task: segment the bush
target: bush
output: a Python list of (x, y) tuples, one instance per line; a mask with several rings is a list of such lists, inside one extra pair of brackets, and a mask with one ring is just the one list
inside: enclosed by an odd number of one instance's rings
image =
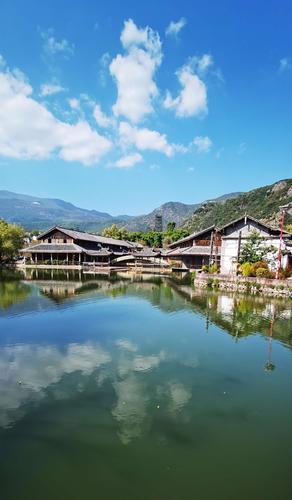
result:
[(253, 264), (249, 262), (244, 262), (240, 267), (240, 271), (244, 277), (249, 277), (254, 276), (253, 268)]
[(215, 264), (210, 265), (209, 268), (209, 273), (214, 274), (216, 274), (218, 272), (218, 268), (217, 264), (213, 263)]
[(255, 263), (253, 263), (252, 267), (253, 265), (253, 271), (256, 276), (257, 270), (257, 269), (261, 268), (262, 270), (263, 268), (269, 270), (268, 265), (266, 261), (259, 261)]
[(201, 269), (202, 272), (209, 272), (209, 270), (208, 266), (204, 265), (203, 265)]
[(256, 277), (263, 278), (269, 278), (270, 276), (270, 272), (267, 268), (259, 267), (256, 270)]

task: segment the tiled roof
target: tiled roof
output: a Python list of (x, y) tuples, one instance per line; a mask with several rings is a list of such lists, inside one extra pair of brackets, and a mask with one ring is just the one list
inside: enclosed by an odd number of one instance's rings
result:
[[(171, 251), (166, 254), (167, 257), (176, 256), (185, 256), (185, 255), (189, 256), (210, 255), (211, 253), (211, 247), (209, 246), (191, 246), (187, 248), (181, 248), (175, 249)], [(217, 255), (220, 255), (221, 251), (220, 247), (217, 247)], [(214, 245), (212, 252), (212, 256), (216, 255), (215, 254), (215, 247)]]
[(59, 244), (53, 244), (39, 243), (41, 244), (32, 245), (29, 247), (25, 248), (20, 251), (23, 253), (82, 253), (84, 250), (79, 246), (73, 243), (74, 244), (65, 244), (67, 243)]
[(195, 232), (188, 236), (174, 242), (169, 245), (169, 248), (174, 248), (182, 243), (187, 242), (194, 239), (194, 238), (202, 235), (214, 229), (215, 228), (215, 224), (211, 226), (198, 232)]
[(131, 242), (124, 240), (120, 240), (101, 236), (90, 233), (68, 229), (60, 226), (55, 226), (38, 236), (38, 239), (42, 239), (49, 233), (54, 230), (57, 230), (65, 234), (71, 238), (75, 240), (91, 241), (92, 242), (100, 243), (104, 245), (110, 245), (123, 246), (128, 248), (132, 248), (141, 247), (141, 245), (136, 243)]

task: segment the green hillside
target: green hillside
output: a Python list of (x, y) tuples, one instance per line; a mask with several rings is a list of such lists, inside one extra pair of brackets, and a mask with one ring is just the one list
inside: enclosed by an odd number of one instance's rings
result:
[[(227, 200), (223, 203), (209, 202), (196, 210), (193, 215), (184, 222), (182, 227), (192, 232), (200, 230), (215, 224), (219, 227), (247, 213), (252, 216), (272, 225), (279, 225), (280, 206), (292, 201), (292, 179), (286, 179), (273, 184), (256, 189), (240, 195), (235, 198)], [(285, 215), (285, 224), (292, 224), (292, 209)]]

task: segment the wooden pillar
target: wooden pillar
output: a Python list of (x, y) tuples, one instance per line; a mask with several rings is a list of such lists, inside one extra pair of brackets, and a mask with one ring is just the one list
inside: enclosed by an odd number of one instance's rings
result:
[(79, 266), (81, 263), (81, 254), (79, 252)]
[(69, 256), (67, 251), (66, 258), (67, 266), (69, 262)]
[(243, 232), (239, 231), (238, 243), (237, 256), (237, 264), (238, 262), (240, 257), (241, 243), (242, 233)]
[(210, 266), (211, 264), (213, 251), (214, 239), (214, 233), (212, 230), (211, 236), (210, 249), (209, 264)]
[(52, 265), (52, 260), (53, 260), (52, 256), (52, 252), (50, 256), (51, 263)]

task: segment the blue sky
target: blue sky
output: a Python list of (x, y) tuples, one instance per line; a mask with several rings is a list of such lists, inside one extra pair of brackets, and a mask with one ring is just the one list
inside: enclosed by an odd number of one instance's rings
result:
[(94, 2), (87, 0), (73, 2), (68, 0), (32, 1), (1, 0), (0, 13), (0, 188), (33, 195), (61, 198), (81, 206), (117, 214), (133, 214), (146, 213), (166, 201), (193, 203), (234, 191), (244, 191), (291, 176), (292, 138), (292, 39), (291, 35), (292, 3), (284, 0), (192, 1), (122, 1)]

